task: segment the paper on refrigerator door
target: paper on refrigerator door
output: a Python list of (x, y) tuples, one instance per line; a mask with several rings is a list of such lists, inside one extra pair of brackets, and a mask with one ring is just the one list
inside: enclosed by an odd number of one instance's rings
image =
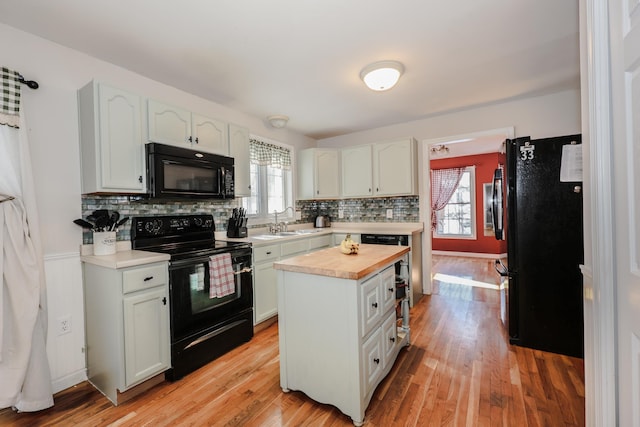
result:
[(562, 151), (560, 174), (560, 182), (575, 182), (582, 181), (583, 177), (582, 152), (582, 144), (572, 144), (570, 145), (564, 145)]

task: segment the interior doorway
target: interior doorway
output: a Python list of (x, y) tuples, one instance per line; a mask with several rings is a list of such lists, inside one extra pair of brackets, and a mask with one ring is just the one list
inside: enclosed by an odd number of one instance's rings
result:
[[(423, 293), (432, 295), (434, 282), (432, 241), (433, 233), (431, 227), (431, 184), (430, 179), (431, 171), (430, 158), (448, 158), (468, 156), (498, 152), (503, 149), (503, 144), (506, 139), (511, 139), (515, 137), (514, 127), (508, 127), (446, 137), (422, 140), (420, 146), (419, 168), (420, 190), (420, 216), (425, 226), (423, 237)], [(480, 199), (479, 203), (483, 203), (482, 194), (475, 198)], [(480, 233), (485, 232), (480, 229)], [(461, 255), (456, 253), (453, 255)]]

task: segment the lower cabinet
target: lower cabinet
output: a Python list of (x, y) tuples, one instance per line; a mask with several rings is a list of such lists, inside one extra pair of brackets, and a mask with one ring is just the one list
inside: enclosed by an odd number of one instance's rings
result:
[(331, 246), (332, 240), (332, 234), (325, 235), (291, 240), (278, 244), (272, 244), (261, 246), (254, 246), (253, 253), (254, 258), (253, 262), (254, 280), (254, 325), (262, 322), (274, 316), (278, 313), (277, 301), (277, 273), (273, 266), (273, 262)]
[(277, 275), (272, 263), (280, 258), (280, 244), (272, 244), (253, 248), (254, 294), (254, 324), (257, 324), (272, 317), (277, 314)]
[(122, 402), (122, 393), (167, 370), (170, 366), (170, 345), (168, 287), (168, 264), (163, 262), (141, 266), (119, 269), (114, 269), (86, 263), (83, 264), (85, 296), (87, 347), (87, 374), (90, 382), (116, 405)]

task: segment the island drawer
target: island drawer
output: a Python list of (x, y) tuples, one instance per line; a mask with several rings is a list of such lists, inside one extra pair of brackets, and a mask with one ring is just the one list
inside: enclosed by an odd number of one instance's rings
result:
[(269, 260), (276, 259), (280, 256), (280, 244), (271, 244), (273, 245), (268, 245), (256, 247), (253, 248), (254, 259), (254, 263), (258, 263)]

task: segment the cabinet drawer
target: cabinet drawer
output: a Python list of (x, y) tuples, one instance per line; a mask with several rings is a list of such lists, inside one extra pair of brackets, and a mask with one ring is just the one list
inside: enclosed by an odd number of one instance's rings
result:
[(330, 233), (329, 235), (325, 235), (311, 238), (308, 243), (309, 243), (309, 250), (312, 250), (331, 246), (332, 242), (332, 236)]
[(254, 263), (258, 263), (269, 260), (276, 259), (280, 256), (280, 244), (275, 244), (273, 245), (269, 245), (257, 247), (254, 247), (253, 251), (254, 257)]
[(301, 240), (296, 240), (289, 242), (281, 244), (281, 257), (290, 256), (299, 253), (308, 251), (309, 245), (307, 239), (299, 239)]
[(123, 292), (124, 294), (158, 286), (163, 285), (167, 283), (167, 264), (165, 263), (143, 267), (139, 267), (123, 271)]

